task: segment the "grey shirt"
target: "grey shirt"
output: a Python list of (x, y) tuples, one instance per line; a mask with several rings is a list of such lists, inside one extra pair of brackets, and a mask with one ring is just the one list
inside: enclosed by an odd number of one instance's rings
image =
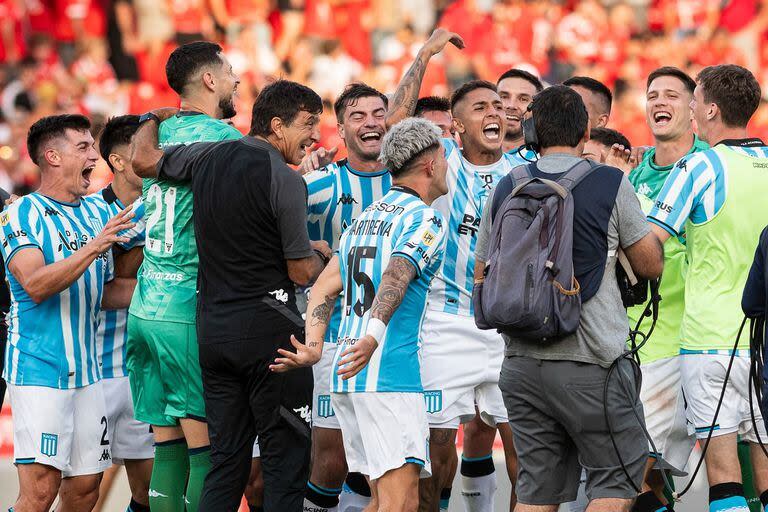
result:
[[(619, 187), (607, 231), (608, 254), (605, 271), (597, 293), (588, 301), (582, 305), (580, 323), (576, 333), (549, 345), (544, 345), (504, 335), (506, 345), (505, 356), (524, 356), (545, 360), (565, 360), (596, 364), (606, 367), (626, 350), (626, 342), (629, 330), (627, 314), (622, 302), (615, 273), (617, 247), (625, 248), (632, 245), (649, 233), (650, 229), (633, 188), (625, 176)], [(491, 229), (490, 209), (493, 202), (493, 191), (491, 191), (483, 211), (475, 252), (477, 262), (487, 262)], [(566, 154), (554, 154), (541, 157), (536, 164), (542, 173), (557, 174), (563, 173), (582, 159)], [(575, 208), (585, 207), (575, 203)]]

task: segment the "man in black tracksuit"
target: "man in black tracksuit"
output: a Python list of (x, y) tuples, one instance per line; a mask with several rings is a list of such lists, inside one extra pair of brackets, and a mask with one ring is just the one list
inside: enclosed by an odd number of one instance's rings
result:
[[(768, 259), (768, 226), (761, 234), (753, 263), (745, 287), (742, 299), (742, 307), (747, 317), (768, 321), (768, 279), (766, 263)], [(762, 394), (762, 401), (760, 405), (762, 412), (762, 416), (768, 429), (768, 364), (765, 364), (768, 359), (768, 340), (764, 339), (763, 343)]]

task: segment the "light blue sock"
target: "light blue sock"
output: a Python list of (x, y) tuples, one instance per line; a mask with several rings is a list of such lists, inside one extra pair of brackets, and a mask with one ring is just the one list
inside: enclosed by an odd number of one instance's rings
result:
[(711, 501), (709, 505), (709, 512), (750, 512), (745, 496), (731, 496), (729, 497)]

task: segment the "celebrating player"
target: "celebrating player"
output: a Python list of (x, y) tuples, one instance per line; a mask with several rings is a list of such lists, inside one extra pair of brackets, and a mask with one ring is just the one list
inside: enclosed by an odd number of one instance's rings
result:
[(395, 510), (415, 512), (418, 506), (418, 478), (429, 475), (428, 439), (429, 435), (420, 375), (419, 328), (425, 310), (428, 287), (441, 263), (445, 230), (442, 215), (428, 205), (446, 192), (446, 162), (439, 129), (429, 121), (410, 118), (391, 128), (382, 145), (381, 159), (392, 175), (393, 185), (390, 192), (367, 208), (341, 237), (338, 254), (320, 276), (311, 292), (306, 325), (306, 346), (295, 341), (296, 353), (282, 350), (272, 369), (279, 371), (315, 363), (319, 358), (334, 302), (341, 291), (345, 294), (331, 381), (332, 402), (342, 430), (349, 469), (366, 475), (370, 480), (372, 493), (371, 510)]
[(581, 97), (587, 109), (589, 117), (589, 124), (590, 128), (605, 127), (608, 123), (610, 116), (613, 96), (609, 88), (601, 82), (593, 78), (584, 76), (574, 76), (564, 81), (563, 84), (575, 90)]
[[(510, 477), (516, 474), (514, 450), (506, 411), (498, 385), (504, 346), (501, 336), (496, 333), (478, 330), (475, 325), (471, 300), (473, 284), (475, 237), (485, 199), (498, 180), (524, 160), (516, 153), (504, 154), (502, 148), (505, 126), (505, 112), (495, 85), (485, 81), (472, 81), (461, 86), (451, 97), (451, 108), (461, 147), (452, 139), (443, 139), (448, 163), (448, 194), (435, 202), (434, 207), (447, 219), (447, 244), (444, 264), (430, 290), (427, 312), (422, 329), (422, 374), (430, 429), (430, 453), (432, 458), (433, 478), (422, 483), (421, 504), (424, 510), (437, 510), (441, 489), (450, 487), (456, 457), (455, 442), (458, 425), (473, 420), (477, 410), (489, 429), (501, 428)], [(487, 441), (476, 454), (465, 451), (462, 472), (468, 476), (463, 482), (463, 495), (469, 511), (492, 511), (496, 481), (492, 453), (493, 436), (484, 436)], [(387, 123), (391, 124), (412, 114), (428, 60), (450, 42), (463, 47), (461, 38), (438, 28), (419, 52), (415, 61), (399, 85), (387, 117)], [(478, 446), (470, 440), (467, 446)]]
[(17, 512), (47, 512), (59, 492), (63, 510), (91, 510), (97, 501), (101, 473), (111, 465), (108, 423), (96, 344), (97, 316), (101, 308), (122, 308), (128, 305), (132, 283), (113, 279), (105, 252), (115, 243), (129, 240), (117, 234), (132, 227), (130, 207), (109, 220), (100, 204), (85, 196), (98, 157), (87, 118), (79, 115), (62, 115), (42, 118), (30, 127), (27, 143), (31, 158), (41, 169), (41, 185), (38, 191), (18, 200), (0, 215), (2, 249), (12, 296), (7, 357), (4, 371), (14, 415), (14, 457), (18, 472), (20, 492), (13, 509)]
[(503, 149), (506, 153), (514, 151), (524, 144), (524, 138), (522, 126), (523, 117), (535, 95), (543, 89), (543, 85), (537, 77), (527, 71), (513, 68), (502, 74), (497, 81), (497, 89), (505, 111), (506, 127), (504, 135)]
[[(192, 219), (192, 193), (188, 184), (145, 179), (143, 193), (147, 220), (144, 259), (129, 312), (129, 369), (132, 385), (136, 419), (152, 425), (155, 438), (155, 459), (149, 495), (151, 507), (170, 512), (183, 512), (196, 511), (205, 477), (210, 467), (209, 446), (195, 326), (197, 268), (198, 262)], [(240, 132), (220, 119), (234, 116), (233, 95), (239, 81), (217, 44), (197, 42), (178, 47), (170, 56), (166, 68), (169, 84), (181, 96), (181, 111), (160, 126), (159, 141), (164, 146), (201, 141), (214, 141), (242, 138)]]

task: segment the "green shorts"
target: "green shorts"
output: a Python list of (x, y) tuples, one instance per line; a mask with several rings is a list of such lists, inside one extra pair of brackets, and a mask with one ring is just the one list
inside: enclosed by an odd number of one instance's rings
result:
[(205, 421), (205, 410), (195, 325), (191, 324), (141, 319), (133, 315), (128, 316), (127, 364), (136, 419), (154, 426), (178, 426), (180, 419), (189, 418)]

